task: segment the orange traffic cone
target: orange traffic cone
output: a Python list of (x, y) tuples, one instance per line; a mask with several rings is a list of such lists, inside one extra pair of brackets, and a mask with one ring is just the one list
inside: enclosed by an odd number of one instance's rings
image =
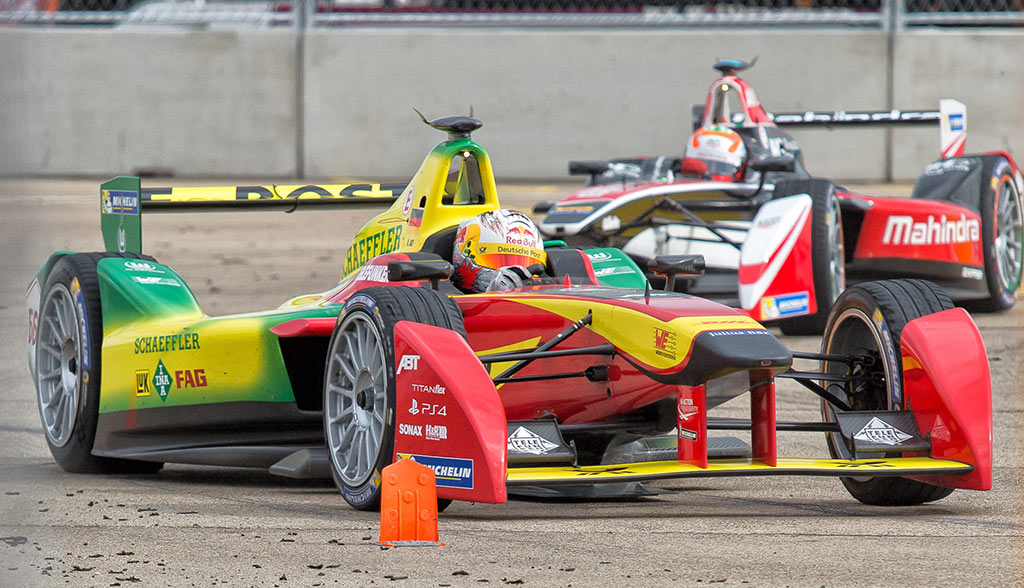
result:
[(384, 468), (382, 472), (380, 544), (388, 546), (422, 546), (431, 545), (440, 546), (438, 528), (438, 518), (435, 474), (432, 469), (411, 459), (403, 459)]

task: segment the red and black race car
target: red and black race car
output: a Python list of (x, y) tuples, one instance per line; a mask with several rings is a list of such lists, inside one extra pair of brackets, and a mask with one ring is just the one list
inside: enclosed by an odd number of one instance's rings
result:
[[(433, 469), (440, 499), (502, 503), (510, 491), (563, 492), (595, 485), (700, 476), (812, 475), (841, 477), (853, 497), (870, 504), (917, 504), (943, 498), (955, 488), (986, 490), (992, 486), (992, 409), (988, 361), (980, 335), (971, 317), (934, 285), (918, 280), (882, 281), (848, 288), (832, 306), (821, 353), (791, 352), (759, 322), (733, 308), (672, 290), (673, 281), (702, 273), (701, 256), (657, 256), (652, 267), (669, 287), (655, 291), (634, 262), (615, 248), (576, 249), (560, 241), (544, 242), (545, 261), (518, 287), (464, 295), (451, 285), (453, 243), (461, 221), (499, 209), (490, 158), (469, 135), (483, 124), (472, 117), (449, 117), (428, 123), (450, 136), (431, 151), (398, 199), (380, 185), (317, 187), (243, 186), (229, 189), (141, 190), (139, 178), (119, 177), (101, 186), (101, 223), (107, 252), (56, 252), (44, 263), (27, 292), (28, 352), (46, 441), (58, 465), (71, 472), (157, 472), (165, 462), (266, 468), (284, 476), (333, 478), (349, 505), (375, 509), (383, 492), (381, 469), (399, 459), (412, 459)], [(209, 317), (177, 271), (142, 253), (142, 211), (315, 206), (390, 206), (365, 225), (348, 251), (344, 276), (332, 289), (298, 296), (264, 312)], [(777, 420), (775, 382), (792, 378), (822, 403), (823, 416), (804, 423)], [(779, 456), (778, 434), (825, 434), (832, 458)], [(749, 418), (725, 418), (715, 409), (737, 399), (749, 403)]]
[[(1022, 270), (1022, 172), (1005, 151), (965, 155), (966, 108), (956, 100), (942, 100), (938, 111), (818, 112), (768, 114), (759, 102), (752, 88), (737, 75), (752, 64), (730, 60), (714, 64), (722, 75), (711, 85), (705, 105), (694, 108), (694, 129), (720, 128), (740, 139), (747, 157), (737, 173), (726, 176), (706, 173), (701, 162), (687, 157), (652, 157), (569, 163), (570, 174), (590, 174), (588, 185), (558, 203), (541, 205), (535, 212), (546, 213), (539, 225), (545, 235), (579, 245), (618, 246), (642, 264), (659, 255), (701, 253), (709, 265), (705, 276), (678, 281), (678, 289), (728, 303), (760, 321), (777, 321), (786, 334), (820, 334), (830, 305), (847, 284), (885, 278), (924, 278), (939, 284), (954, 301), (973, 310), (1004, 310), (1014, 304)], [(908, 199), (855, 194), (824, 179), (812, 178), (802, 165), (800, 148), (781, 126), (830, 126), (939, 124), (943, 159), (927, 166)]]

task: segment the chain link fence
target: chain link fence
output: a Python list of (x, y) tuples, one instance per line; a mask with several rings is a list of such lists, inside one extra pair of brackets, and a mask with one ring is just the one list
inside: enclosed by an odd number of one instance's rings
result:
[(696, 0), (261, 0), (0, 0), (0, 25), (111, 25), (154, 24), (204, 26), (302, 27), (374, 25), (539, 26), (662, 27), (711, 26), (858, 26), (894, 29), (917, 26), (1024, 26), (1024, 0), (758, 0), (715, 2)]

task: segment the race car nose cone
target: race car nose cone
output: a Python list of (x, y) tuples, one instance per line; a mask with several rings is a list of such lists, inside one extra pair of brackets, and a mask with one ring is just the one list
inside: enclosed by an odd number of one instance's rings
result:
[(676, 377), (683, 385), (695, 385), (736, 372), (754, 369), (769, 369), (776, 372), (788, 369), (792, 363), (792, 354), (768, 331), (761, 329), (738, 329), (734, 330), (708, 331), (701, 333), (694, 339), (690, 362)]

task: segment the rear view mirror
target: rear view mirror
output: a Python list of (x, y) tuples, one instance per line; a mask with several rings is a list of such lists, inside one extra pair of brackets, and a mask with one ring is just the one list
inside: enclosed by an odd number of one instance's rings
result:
[(788, 156), (778, 156), (776, 157), (769, 157), (752, 161), (750, 164), (751, 169), (760, 172), (791, 172), (795, 171), (796, 163), (795, 158)]
[(403, 261), (392, 261), (388, 263), (388, 279), (393, 282), (400, 281), (430, 280), (432, 289), (436, 290), (440, 279), (449, 279), (453, 273), (453, 266), (446, 261), (439, 258), (435, 259), (422, 259)]
[(532, 210), (533, 214), (538, 215), (542, 214), (546, 214), (550, 209), (554, 207), (557, 203), (553, 201), (542, 201), (535, 204)]
[(608, 169), (608, 162), (604, 161), (570, 161), (568, 167), (570, 175), (588, 175), (595, 176), (600, 174)]
[(706, 266), (704, 255), (700, 254), (688, 254), (686, 255), (664, 255), (658, 256), (648, 261), (648, 269), (657, 275), (665, 275), (666, 279), (665, 291), (674, 291), (676, 275), (689, 276), (703, 276)]

